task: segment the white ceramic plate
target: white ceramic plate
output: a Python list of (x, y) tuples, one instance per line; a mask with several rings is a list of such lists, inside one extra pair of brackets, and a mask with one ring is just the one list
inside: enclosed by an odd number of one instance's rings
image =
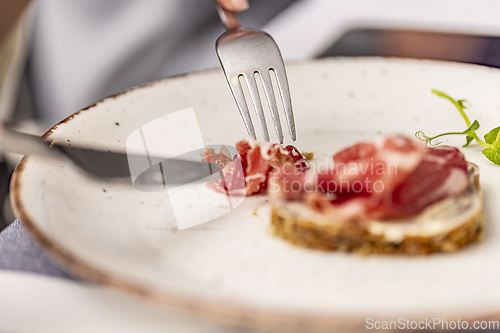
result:
[[(207, 315), (217, 320), (242, 325), (293, 328), (363, 328), (367, 317), (382, 319), (442, 317), (452, 320), (500, 315), (500, 274), (499, 181), (500, 169), (482, 157), (478, 146), (463, 150), (467, 158), (479, 165), (486, 202), (486, 235), (484, 241), (453, 254), (439, 254), (426, 257), (382, 256), (361, 257), (353, 254), (321, 252), (295, 247), (268, 234), (269, 208), (264, 197), (248, 198), (230, 213), (205, 224), (179, 231), (176, 227), (168, 195), (164, 192), (148, 193), (137, 191), (116, 183), (103, 183), (86, 178), (68, 165), (33, 157), (24, 159), (16, 171), (12, 184), (12, 198), (16, 209), (34, 236), (52, 253), (70, 268), (91, 279), (118, 287), (192, 313)], [(429, 134), (463, 129), (465, 125), (452, 105), (430, 93), (431, 88), (441, 89), (456, 97), (467, 98), (472, 105), (469, 117), (479, 120), (485, 131), (500, 124), (500, 71), (477, 66), (442, 62), (372, 58), (339, 58), (292, 64), (288, 68), (298, 134), (297, 146), (304, 151), (314, 151), (316, 164), (344, 145), (383, 133), (402, 133), (413, 135), (416, 130), (423, 130)], [(204, 144), (234, 144), (246, 133), (222, 73), (216, 70), (171, 78), (134, 89), (102, 101), (63, 121), (47, 134), (48, 138), (124, 151), (128, 136), (140, 126), (167, 114), (193, 107)], [(460, 145), (462, 139), (452, 138), (448, 143)], [(188, 138), (179, 133), (179, 144)]]
[(1, 270), (0, 275), (0, 307), (2, 311), (2, 332), (42, 333), (67, 333), (109, 332), (132, 333), (142, 332), (155, 333), (173, 332), (180, 333), (218, 332), (218, 326), (208, 321), (194, 321), (192, 317), (182, 317), (152, 304), (137, 301), (137, 299), (101, 285), (82, 283), (35, 274)]

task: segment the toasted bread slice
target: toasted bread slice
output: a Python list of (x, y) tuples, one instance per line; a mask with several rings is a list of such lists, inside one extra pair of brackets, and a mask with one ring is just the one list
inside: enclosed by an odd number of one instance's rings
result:
[(483, 199), (479, 181), (478, 166), (468, 162), (469, 184), (464, 192), (457, 197), (445, 199), (430, 206), (416, 216), (399, 220), (384, 221), (367, 219), (362, 221), (346, 221), (339, 217), (331, 214), (321, 214), (310, 209), (303, 203), (299, 201), (283, 201), (275, 202), (272, 208), (271, 229), (274, 234), (296, 245), (314, 249), (356, 252), (363, 254), (395, 254), (420, 255), (438, 252), (452, 252), (468, 244), (481, 239), (484, 227)]

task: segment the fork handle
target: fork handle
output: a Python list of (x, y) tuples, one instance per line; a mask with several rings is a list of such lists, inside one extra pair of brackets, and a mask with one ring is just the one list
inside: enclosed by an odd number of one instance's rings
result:
[(243, 28), (242, 27), (235, 12), (228, 10), (225, 8), (221, 6), (215, 1), (214, 0), (217, 11), (222, 22), (226, 29), (227, 30), (237, 30), (241, 28)]

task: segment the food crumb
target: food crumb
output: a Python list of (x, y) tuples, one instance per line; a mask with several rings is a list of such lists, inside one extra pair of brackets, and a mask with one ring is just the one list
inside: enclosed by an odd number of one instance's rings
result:
[(301, 152), (301, 153), (307, 161), (308, 160), (312, 160), (314, 157), (314, 153), (312, 152)]
[(253, 213), (254, 216), (258, 216), (258, 208), (256, 208), (258, 207), (254, 208)]
[(56, 145), (57, 143), (61, 141), (60, 140), (56, 139), (52, 141), (49, 146), (50, 146), (51, 149), (55, 143)]

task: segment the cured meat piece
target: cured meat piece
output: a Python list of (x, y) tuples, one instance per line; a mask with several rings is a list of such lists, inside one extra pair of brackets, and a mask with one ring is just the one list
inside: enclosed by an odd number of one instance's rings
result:
[(226, 192), (232, 194), (253, 195), (265, 192), (268, 186), (268, 179), (271, 172), (279, 170), (286, 165), (295, 171), (299, 170), (299, 172), (304, 173), (309, 169), (309, 164), (303, 156), (298, 151), (295, 147), (289, 146), (285, 149), (280, 144), (260, 143), (254, 140), (242, 140), (236, 144), (238, 154), (231, 163), (223, 169), (224, 180), (209, 186), (219, 192)]
[(245, 177), (243, 171), (241, 158), (238, 155), (235, 159), (222, 169), (223, 176), (221, 180), (209, 183), (207, 185), (209, 188), (219, 193), (227, 193), (231, 195), (245, 195), (246, 191)]
[(214, 149), (212, 148), (206, 148), (204, 153), (201, 155), (203, 161), (205, 161), (216, 164), (222, 169), (234, 160), (233, 159), (229, 151), (223, 144), (222, 146), (219, 153), (216, 153)]
[(305, 157), (299, 152), (297, 148), (291, 145), (289, 145), (285, 147), (285, 148), (288, 153), (288, 154), (292, 159), (298, 171), (304, 173), (308, 171), (310, 166), (309, 167), (309, 163)]
[(346, 148), (336, 153), (333, 157), (334, 163), (346, 163), (355, 160), (370, 158), (374, 157), (376, 153), (376, 148), (374, 143), (358, 143), (354, 145)]
[(467, 164), (461, 152), (456, 148), (448, 146), (443, 146), (439, 147), (432, 147), (428, 149), (421, 162), (414, 172), (402, 183), (397, 185), (392, 192), (390, 199), (385, 202), (384, 209), (391, 211), (396, 215), (405, 216), (418, 214), (426, 207), (447, 197), (460, 195), (466, 187), (468, 182)]
[[(354, 219), (362, 217), (377, 218), (396, 218), (416, 215), (430, 205), (445, 198), (461, 194), (467, 185), (468, 177), (466, 161), (458, 149), (446, 146), (429, 148), (419, 141), (399, 135), (376, 138), (373, 142), (358, 143), (342, 150), (333, 156), (333, 167), (320, 169), (314, 174), (302, 177), (289, 173), (277, 173), (277, 177), (272, 182), (276, 199), (302, 200), (311, 208), (323, 212), (328, 209), (327, 201), (337, 214), (346, 214)], [(292, 181), (296, 186), (291, 186)]]
[(425, 148), (417, 141), (400, 136), (380, 138), (372, 142), (357, 143), (340, 151), (333, 156), (334, 164), (332, 168), (318, 171), (316, 176), (317, 190), (324, 193), (334, 194), (331, 202), (340, 203), (355, 197), (371, 197), (387, 188), (391, 187), (407, 177), (417, 166), (421, 159)]
[(221, 180), (214, 182), (207, 183), (207, 187), (219, 193), (228, 193), (232, 195), (245, 195), (245, 184), (241, 159), (237, 154), (233, 159), (228, 149), (223, 145), (219, 153), (216, 153), (213, 148), (206, 148), (206, 151), (202, 155), (202, 160), (217, 164), (221, 168), (223, 176)]

